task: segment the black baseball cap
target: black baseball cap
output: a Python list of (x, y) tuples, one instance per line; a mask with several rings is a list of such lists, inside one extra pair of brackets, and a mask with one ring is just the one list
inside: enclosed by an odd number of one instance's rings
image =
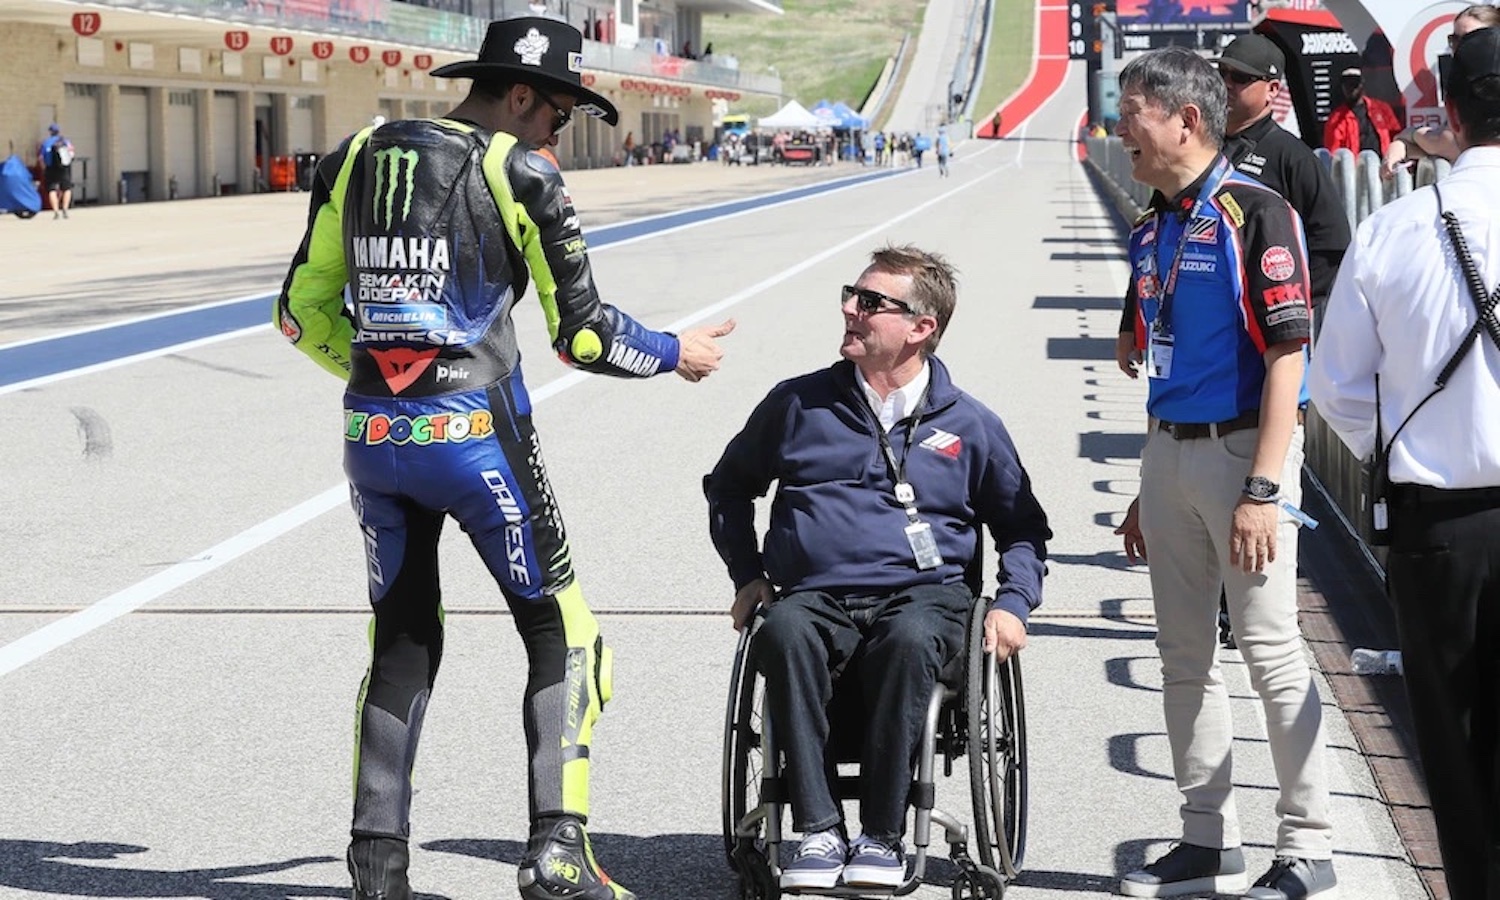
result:
[(1467, 93), (1469, 87), (1486, 78), (1500, 76), (1500, 29), (1489, 27), (1474, 30), (1458, 40), (1453, 50), (1452, 62), (1449, 67), (1446, 88), (1449, 93), (1456, 92)]
[(1238, 37), (1228, 45), (1214, 62), (1218, 66), (1269, 80), (1278, 80), (1285, 75), (1285, 55), (1268, 37), (1256, 34), (1249, 34)]

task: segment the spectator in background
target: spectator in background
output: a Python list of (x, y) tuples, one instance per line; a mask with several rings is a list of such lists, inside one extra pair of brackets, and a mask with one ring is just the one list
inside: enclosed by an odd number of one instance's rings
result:
[(1357, 156), (1363, 150), (1370, 150), (1384, 157), (1393, 136), (1401, 130), (1401, 125), (1393, 109), (1382, 100), (1366, 96), (1363, 74), (1359, 68), (1348, 68), (1341, 73), (1340, 86), (1345, 101), (1332, 111), (1325, 125), (1324, 145), (1331, 153), (1341, 148), (1347, 148)]
[(936, 143), (936, 151), (940, 177), (949, 177), (949, 172), (948, 164), (951, 148), (947, 124), (939, 125)]
[(68, 217), (72, 199), (72, 187), (71, 168), (75, 152), (72, 143), (61, 133), (59, 124), (53, 123), (48, 128), (49, 135), (39, 144), (38, 161), (43, 168), (43, 181), (50, 207), (54, 213), (54, 219)]
[(705, 63), (713, 63), (714, 59), (714, 52), (712, 42), (708, 42), (701, 57), (701, 61)]
[(685, 59), (693, 60), (697, 58), (692, 51), (691, 40), (685, 40), (682, 46), (681, 57)]
[(636, 146), (636, 142), (634, 138), (633, 131), (628, 131), (623, 143), (624, 161), (624, 165), (628, 166), (632, 166), (636, 164), (635, 152)]
[[(1433, 157), (1455, 162), (1459, 153), (1459, 146), (1452, 130), (1445, 127), (1425, 126), (1407, 129), (1392, 139), (1384, 155), (1383, 175), (1393, 177), (1397, 169), (1405, 165), (1413, 165), (1422, 158)], [(1500, 26), (1500, 7), (1484, 4), (1476, 4), (1466, 8), (1455, 17), (1453, 30), (1448, 39), (1450, 52), (1464, 35), (1481, 28)]]

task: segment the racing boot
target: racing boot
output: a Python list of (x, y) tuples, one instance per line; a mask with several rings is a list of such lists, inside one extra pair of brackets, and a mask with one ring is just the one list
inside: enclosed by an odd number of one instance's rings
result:
[(355, 837), (347, 851), (347, 864), (353, 880), (352, 900), (412, 900), (412, 893), (407, 879), (408, 859), (407, 841), (380, 837)]
[(529, 842), (527, 854), (518, 871), (518, 880), (523, 900), (637, 900), (633, 893), (613, 881), (597, 866), (588, 837), (581, 822), (573, 817), (562, 817), (539, 825)]

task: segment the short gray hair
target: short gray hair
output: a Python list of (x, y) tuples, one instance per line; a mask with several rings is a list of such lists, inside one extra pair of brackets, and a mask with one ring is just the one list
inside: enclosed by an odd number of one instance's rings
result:
[(1182, 47), (1170, 47), (1145, 53), (1127, 64), (1119, 73), (1121, 92), (1136, 89), (1170, 113), (1176, 113), (1191, 104), (1200, 111), (1202, 122), (1202, 135), (1212, 146), (1223, 147), (1227, 115), (1227, 93), (1221, 76), (1212, 64), (1194, 52)]

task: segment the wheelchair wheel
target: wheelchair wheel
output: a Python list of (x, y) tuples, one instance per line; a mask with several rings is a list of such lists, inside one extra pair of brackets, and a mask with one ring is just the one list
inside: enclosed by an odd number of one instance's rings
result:
[(740, 873), (743, 882), (747, 887), (757, 881), (756, 873), (746, 870), (737, 854), (741, 841), (752, 842), (736, 835), (738, 823), (760, 803), (759, 794), (764, 767), (762, 754), (764, 683), (749, 660), (749, 650), (754, 633), (758, 630), (761, 619), (757, 615), (742, 632), (731, 675), (725, 725), (722, 773), (723, 838), (727, 858), (732, 869)]
[(968, 723), (968, 750), (977, 847), (981, 864), (1013, 880), (1021, 869), (1025, 847), (1027, 792), (1024, 705), (1019, 657), (1015, 655), (999, 666), (992, 655), (983, 653), (982, 624), (988, 605), (977, 603), (971, 627), (965, 703)]

